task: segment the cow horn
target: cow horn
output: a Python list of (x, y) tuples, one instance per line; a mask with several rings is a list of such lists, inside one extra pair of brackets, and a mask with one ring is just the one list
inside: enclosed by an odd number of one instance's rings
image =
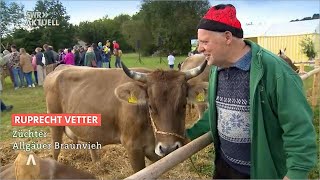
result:
[(203, 72), (206, 67), (207, 63), (207, 60), (205, 60), (202, 64), (197, 67), (194, 68), (189, 70), (185, 71), (186, 79), (188, 80), (192, 78), (197, 76)]
[(136, 72), (128, 69), (123, 62), (121, 62), (123, 71), (124, 71), (126, 75), (132, 79), (142, 82), (146, 82), (147, 81), (146, 74), (144, 73)]

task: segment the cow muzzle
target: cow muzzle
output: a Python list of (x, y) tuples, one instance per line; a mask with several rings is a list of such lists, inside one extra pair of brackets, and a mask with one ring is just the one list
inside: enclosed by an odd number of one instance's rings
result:
[(159, 156), (162, 157), (167, 155), (168, 154), (181, 147), (183, 145), (179, 142), (176, 142), (172, 145), (168, 145), (161, 142), (160, 142), (156, 145), (155, 149), (155, 153)]
[[(174, 145), (169, 145), (162, 142), (160, 142), (156, 145), (155, 152), (158, 155), (162, 157), (181, 147), (183, 145), (179, 142), (177, 141), (172, 144)], [(150, 114), (150, 118), (152, 127), (153, 129), (155, 139), (157, 134), (162, 135), (169, 136), (173, 136), (179, 139), (181, 139), (182, 142), (184, 142), (185, 138), (182, 136), (176, 133), (160, 131), (156, 126), (152, 117), (151, 112)], [(150, 110), (149, 111), (150, 113)]]

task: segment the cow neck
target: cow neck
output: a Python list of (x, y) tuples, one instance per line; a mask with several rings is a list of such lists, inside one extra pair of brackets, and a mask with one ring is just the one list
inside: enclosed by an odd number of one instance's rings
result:
[(149, 113), (152, 127), (153, 127), (154, 136), (156, 139), (156, 134), (158, 134), (170, 136), (174, 136), (179, 138), (183, 140), (185, 139), (184, 137), (175, 133), (170, 132), (166, 132), (158, 130), (156, 126), (152, 117), (150, 109), (149, 108)]

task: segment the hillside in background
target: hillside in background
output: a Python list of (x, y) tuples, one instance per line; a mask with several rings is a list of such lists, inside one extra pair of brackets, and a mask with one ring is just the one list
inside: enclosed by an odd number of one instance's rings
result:
[(289, 22), (302, 21), (316, 19), (320, 19), (320, 18), (319, 14), (313, 14), (313, 16), (311, 17), (305, 17), (299, 20), (300, 19), (292, 20)]

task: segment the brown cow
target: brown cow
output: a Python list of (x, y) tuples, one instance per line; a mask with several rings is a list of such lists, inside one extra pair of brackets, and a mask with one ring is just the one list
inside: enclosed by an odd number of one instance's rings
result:
[(285, 61), (286, 61), (291, 68), (296, 72), (299, 73), (299, 68), (295, 66), (290, 58), (285, 55), (286, 48), (283, 50), (280, 49), (278, 55), (280, 57)]
[[(38, 157), (32, 153), (21, 152), (17, 157), (14, 163), (9, 164), (5, 166), (0, 167), (0, 179), (13, 180), (37, 179), (96, 179), (94, 176), (88, 173), (74, 168), (69, 166), (64, 165), (52, 159), (46, 158), (47, 159), (42, 159)], [(30, 161), (30, 165), (27, 165), (29, 154), (32, 154), (34, 158), (34, 161)]]
[[(46, 77), (44, 85), (47, 109), (47, 113), (100, 113), (102, 118), (101, 127), (85, 127), (81, 126), (57, 127), (51, 127), (52, 143), (62, 143), (62, 136), (64, 132), (73, 140), (93, 143), (98, 142), (103, 145), (120, 143), (126, 148), (131, 165), (134, 171), (139, 171), (145, 167), (145, 156), (151, 160), (155, 161), (182, 146), (184, 141), (185, 115), (185, 109), (187, 102), (187, 97), (191, 101), (195, 100), (198, 94), (203, 94), (206, 96), (207, 88), (207, 84), (200, 83), (191, 85), (186, 81), (200, 74), (205, 68), (207, 62), (205, 61), (199, 66), (186, 72), (170, 70), (168, 71), (160, 70), (152, 71), (141, 68), (130, 70), (122, 63), (123, 69), (109, 69), (69, 66), (60, 66)], [(57, 159), (61, 149), (53, 149), (53, 157)], [(92, 160), (96, 158), (91, 150)]]
[[(205, 60), (205, 56), (202, 54), (194, 54), (194, 55), (187, 57), (186, 60), (181, 63), (179, 70), (183, 71), (181, 72), (187, 71), (198, 66)], [(206, 66), (206, 67), (203, 73), (202, 73), (198, 76), (189, 80), (188, 83), (192, 85), (195, 84), (207, 82), (209, 81), (210, 66)], [(203, 102), (205, 103), (196, 103), (195, 106), (196, 107), (200, 118), (202, 117), (203, 113), (207, 108), (207, 103)]]

